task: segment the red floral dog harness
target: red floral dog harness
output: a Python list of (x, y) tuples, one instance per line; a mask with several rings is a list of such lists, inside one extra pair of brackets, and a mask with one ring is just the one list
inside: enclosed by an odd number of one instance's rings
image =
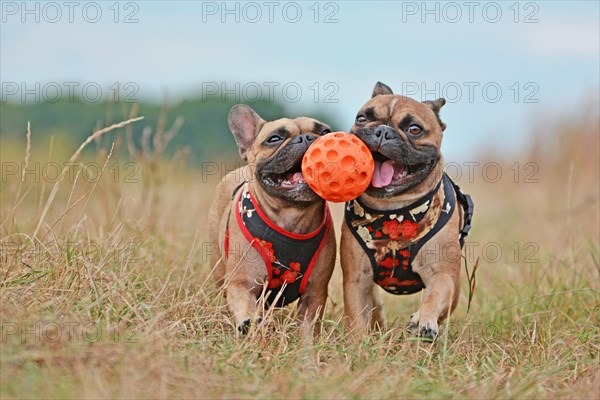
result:
[[(239, 190), (237, 198), (233, 203), (236, 220), (245, 237), (263, 258), (268, 273), (266, 305), (284, 306), (296, 300), (304, 292), (314, 265), (324, 245), (332, 223), (329, 209), (326, 203), (323, 220), (316, 230), (307, 234), (298, 234), (284, 230), (271, 221), (263, 212), (249, 190), (247, 182), (234, 190), (233, 198)], [(227, 227), (224, 246), (226, 256), (229, 250), (229, 229)]]
[(473, 204), (470, 197), (463, 193), (445, 173), (435, 189), (425, 196), (409, 206), (396, 210), (384, 211), (372, 209), (361, 203), (358, 198), (346, 203), (345, 218), (348, 227), (371, 261), (374, 281), (385, 290), (394, 294), (410, 294), (422, 290), (425, 286), (419, 274), (412, 270), (412, 263), (416, 255), (423, 245), (440, 230), (449, 220), (455, 208), (457, 195), (461, 205), (465, 210), (464, 226), (459, 233), (461, 248), (469, 231), (473, 210)]

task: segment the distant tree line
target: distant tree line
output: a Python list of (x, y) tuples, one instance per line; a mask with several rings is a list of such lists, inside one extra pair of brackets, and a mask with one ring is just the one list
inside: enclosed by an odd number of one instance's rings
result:
[[(54, 102), (22, 103), (1, 102), (0, 107), (0, 136), (3, 140), (25, 140), (27, 122), (30, 121), (34, 137), (48, 137), (52, 135), (66, 137), (76, 146), (88, 137), (94, 130), (128, 119), (131, 115), (132, 107), (137, 107), (137, 115), (146, 118), (134, 125), (132, 133), (135, 141), (139, 142), (143, 130), (148, 127), (156, 128), (161, 112), (166, 110), (166, 127), (170, 127), (177, 117), (183, 117), (184, 121), (178, 133), (169, 144), (164, 154), (168, 157), (178, 149), (185, 147), (189, 149), (189, 160), (192, 164), (221, 157), (235, 157), (238, 153), (227, 123), (228, 112), (235, 102), (223, 101), (218, 98), (203, 98), (199, 97), (174, 101), (167, 105), (149, 101), (134, 103), (107, 101), (91, 103), (78, 98)], [(268, 120), (284, 117), (294, 117), (299, 115), (298, 111), (282, 103), (259, 100), (250, 104), (262, 117)], [(332, 116), (314, 114), (309, 115), (330, 124), (335, 129)], [(114, 131), (105, 140), (113, 140), (124, 132)]]

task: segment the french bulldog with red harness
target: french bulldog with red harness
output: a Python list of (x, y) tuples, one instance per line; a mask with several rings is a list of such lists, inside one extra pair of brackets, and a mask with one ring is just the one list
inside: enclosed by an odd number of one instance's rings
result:
[(314, 321), (322, 317), (328, 293), (328, 285), (335, 264), (336, 242), (328, 205), (306, 184), (301, 171), (301, 162), (306, 151), (315, 139), (331, 131), (327, 125), (311, 118), (303, 117), (293, 119), (287, 118), (266, 122), (248, 105), (236, 105), (229, 112), (229, 126), (237, 143), (240, 155), (248, 164), (227, 174), (218, 185), (209, 215), (209, 235), (213, 249), (220, 249), (211, 255), (216, 283), (223, 285), (229, 310), (233, 314), (238, 332), (245, 334), (252, 325), (261, 298), (266, 305), (284, 306), (299, 299), (298, 317), (301, 323), (303, 337), (312, 336), (311, 332), (316, 331)]

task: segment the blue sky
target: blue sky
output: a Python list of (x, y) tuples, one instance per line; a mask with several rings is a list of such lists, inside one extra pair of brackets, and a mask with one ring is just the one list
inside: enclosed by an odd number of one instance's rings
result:
[[(96, 82), (107, 91), (113, 82), (135, 82), (139, 90), (135, 98), (159, 98), (166, 88), (172, 98), (199, 95), (202, 86), (226, 84), (242, 101), (251, 99), (257, 88), (287, 102), (290, 113), (305, 114), (322, 109), (336, 115), (348, 130), (358, 109), (369, 97), (376, 80), (389, 84), (395, 91), (422, 100), (446, 96), (449, 100), (441, 114), (448, 127), (443, 145), (448, 159), (464, 159), (483, 150), (509, 154), (526, 145), (532, 125), (557, 113), (573, 111), (584, 98), (598, 99), (600, 59), (599, 1), (500, 2), (430, 2), (289, 2), (285, 1), (244, 3), (231, 1), (224, 6), (233, 12), (223, 14), (224, 3), (191, 1), (174, 2), (144, 1), (114, 3), (110, 2), (78, 2), (69, 21), (69, 9), (58, 1), (59, 19), (55, 9), (42, 2), (27, 3), (31, 13), (23, 13), (22, 2), (3, 2), (0, 42), (0, 73), (2, 82), (82, 82)], [(127, 15), (138, 22), (123, 23)]]

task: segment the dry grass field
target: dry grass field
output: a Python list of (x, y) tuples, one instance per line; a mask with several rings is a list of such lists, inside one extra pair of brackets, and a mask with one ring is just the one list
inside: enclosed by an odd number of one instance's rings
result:
[[(223, 300), (212, 284), (208, 259), (206, 220), (210, 198), (220, 173), (234, 164), (206, 163), (202, 169), (189, 167), (182, 152), (167, 160), (147, 149), (127, 159), (117, 157), (125, 146), (125, 129), (118, 128), (90, 142), (86, 147), (95, 151), (72, 157), (80, 144), (59, 141), (47, 143), (35, 138), (40, 126), (31, 126), (30, 145), (2, 142), (0, 307), (1, 339), (1, 398), (468, 398), (600, 398), (599, 123), (597, 108), (588, 113), (544, 122), (531, 132), (531, 146), (510, 159), (496, 159), (492, 153), (473, 155), (473, 177), (463, 163), (459, 185), (475, 199), (476, 213), (465, 256), (470, 273), (477, 262), (475, 291), (468, 311), (469, 286), (465, 272), (461, 276), (461, 299), (449, 322), (443, 323), (440, 339), (432, 345), (406, 336), (402, 329), (421, 296), (385, 297), (390, 330), (374, 333), (357, 345), (347, 343), (344, 333), (340, 267), (336, 264), (322, 334), (311, 349), (303, 348), (293, 322), (294, 307), (274, 312), (265, 324), (243, 339), (237, 338)], [(333, 205), (338, 234), (342, 213), (341, 205)], [(453, 140), (450, 128), (444, 140)]]

